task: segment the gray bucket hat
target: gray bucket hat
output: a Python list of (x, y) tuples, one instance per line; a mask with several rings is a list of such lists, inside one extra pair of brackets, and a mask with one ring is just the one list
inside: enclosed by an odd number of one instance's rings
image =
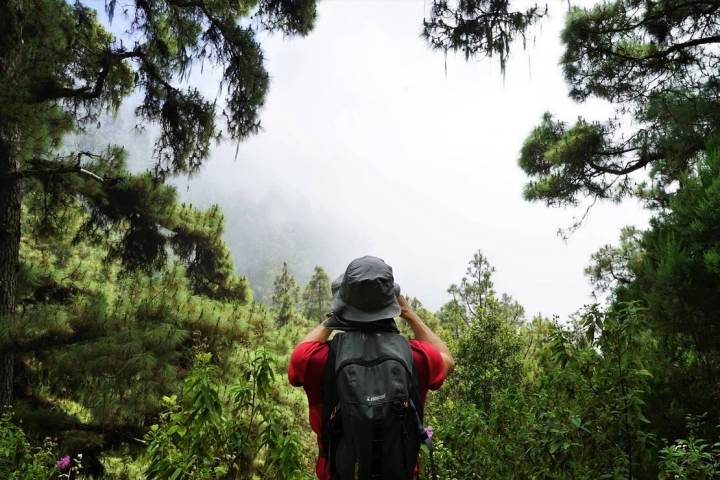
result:
[(364, 256), (351, 261), (344, 274), (337, 278), (332, 284), (333, 301), (332, 306), (332, 312), (341, 319), (353, 322), (372, 322), (385, 319), (390, 319), (399, 315), (401, 311), (397, 298), (400, 293), (400, 287), (394, 280), (392, 268), (381, 259), (371, 256)]

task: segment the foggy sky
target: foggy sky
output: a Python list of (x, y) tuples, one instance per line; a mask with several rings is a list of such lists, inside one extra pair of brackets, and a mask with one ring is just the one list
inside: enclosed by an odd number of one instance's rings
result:
[[(615, 242), (623, 225), (647, 225), (647, 214), (635, 203), (595, 205), (585, 225), (564, 242), (556, 231), (571, 224), (586, 209), (553, 209), (521, 199), (525, 177), (516, 162), (523, 141), (547, 110), (570, 122), (580, 116), (601, 120), (612, 114), (609, 106), (599, 102), (576, 104), (569, 100), (558, 62), (561, 51), (559, 34), (566, 8), (558, 2), (523, 52), (521, 44), (516, 45), (503, 78), (497, 59), (471, 59), (431, 51), (419, 36), (426, 5), (423, 1), (378, 1), (341, 0), (319, 2), (316, 28), (305, 38), (261, 37), (272, 85), (262, 114), (263, 132), (238, 145), (228, 141), (216, 147), (199, 176), (179, 182), (183, 197), (200, 205), (219, 203), (227, 213), (230, 238), (240, 274), (277, 260), (285, 252), (297, 275), (306, 279), (313, 264), (322, 264), (335, 278), (353, 258), (369, 253), (390, 263), (403, 290), (434, 309), (449, 299), (446, 287), (460, 279), (472, 254), (480, 248), (496, 269), (495, 288), (516, 298), (530, 314), (566, 316), (588, 302), (591, 289), (582, 272), (591, 254), (604, 244)], [(218, 75), (207, 70), (192, 77), (207, 95), (216, 96)]]

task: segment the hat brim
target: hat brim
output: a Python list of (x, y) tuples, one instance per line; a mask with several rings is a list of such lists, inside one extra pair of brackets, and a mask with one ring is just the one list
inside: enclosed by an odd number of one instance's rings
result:
[(322, 324), (324, 327), (335, 330), (344, 331), (353, 331), (370, 329), (374, 331), (398, 332), (397, 324), (395, 319), (386, 319), (369, 322), (352, 322), (341, 319), (336, 315), (330, 315)]
[(339, 294), (339, 288), (343, 277), (342, 275), (332, 283), (333, 302), (332, 300), (332, 312), (344, 320), (355, 322), (371, 322), (386, 319), (390, 319), (399, 316), (401, 312), (400, 306), (396, 298), (400, 293), (400, 286), (394, 282), (394, 291), (395, 297), (392, 303), (378, 310), (373, 311), (361, 310), (343, 301)]

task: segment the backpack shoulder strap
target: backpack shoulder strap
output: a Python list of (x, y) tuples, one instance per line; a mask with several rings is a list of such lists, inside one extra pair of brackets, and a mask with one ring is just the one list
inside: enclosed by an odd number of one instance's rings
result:
[(409, 395), (414, 408), (415, 409), (420, 421), (422, 421), (424, 417), (424, 407), (420, 400), (420, 394), (419, 381), (416, 367), (414, 363), (414, 359), (412, 351), (412, 347), (406, 337), (399, 334), (396, 335), (404, 341), (404, 343), (407, 347), (406, 353), (409, 366), (409, 370), (411, 374), (411, 379)]
[(331, 443), (331, 430), (330, 419), (338, 402), (335, 370), (338, 346), (342, 339), (343, 334), (339, 333), (329, 343), (328, 359), (326, 364), (324, 381), (322, 385), (322, 393), (323, 405), (321, 431), (321, 440), (322, 446), (321, 455), (327, 458), (332, 458), (327, 451)]

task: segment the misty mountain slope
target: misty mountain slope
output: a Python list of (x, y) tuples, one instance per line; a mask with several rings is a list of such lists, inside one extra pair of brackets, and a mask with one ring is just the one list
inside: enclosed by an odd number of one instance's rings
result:
[[(335, 215), (315, 205), (301, 194), (286, 190), (268, 181), (261, 185), (247, 177), (228, 180), (224, 167), (229, 159), (235, 162), (242, 162), (242, 158), (235, 158), (235, 145), (222, 141), (215, 150), (206, 167), (193, 178), (179, 177), (170, 181), (177, 187), (181, 199), (200, 208), (206, 208), (214, 204), (219, 204), (226, 220), (225, 241), (232, 252), (238, 274), (248, 276), (256, 299), (263, 302), (270, 302), (273, 279), (283, 262), (287, 262), (293, 274), (302, 285), (309, 279), (315, 266), (323, 266), (333, 277), (339, 275), (351, 259), (369, 252), (370, 242), (367, 236), (361, 234)], [(135, 172), (149, 168), (155, 133), (155, 127), (137, 128), (132, 115), (133, 104), (129, 101), (116, 116), (102, 118), (98, 127), (65, 139), (66, 148), (77, 150), (99, 148), (109, 143), (121, 145), (126, 149), (129, 168)]]
[(301, 285), (307, 282), (315, 266), (320, 265), (327, 269), (332, 277), (340, 274), (349, 260), (366, 250), (366, 241), (350, 228), (321, 210), (312, 207), (306, 199), (292, 195), (274, 188), (259, 196), (244, 190), (215, 192), (200, 179), (190, 182), (190, 188), (182, 192), (182, 196), (195, 205), (202, 206), (212, 203), (220, 204), (226, 218), (225, 240), (234, 255), (238, 272), (249, 277), (256, 298), (266, 303), (272, 294), (272, 282), (283, 261), (287, 261), (290, 269)]

